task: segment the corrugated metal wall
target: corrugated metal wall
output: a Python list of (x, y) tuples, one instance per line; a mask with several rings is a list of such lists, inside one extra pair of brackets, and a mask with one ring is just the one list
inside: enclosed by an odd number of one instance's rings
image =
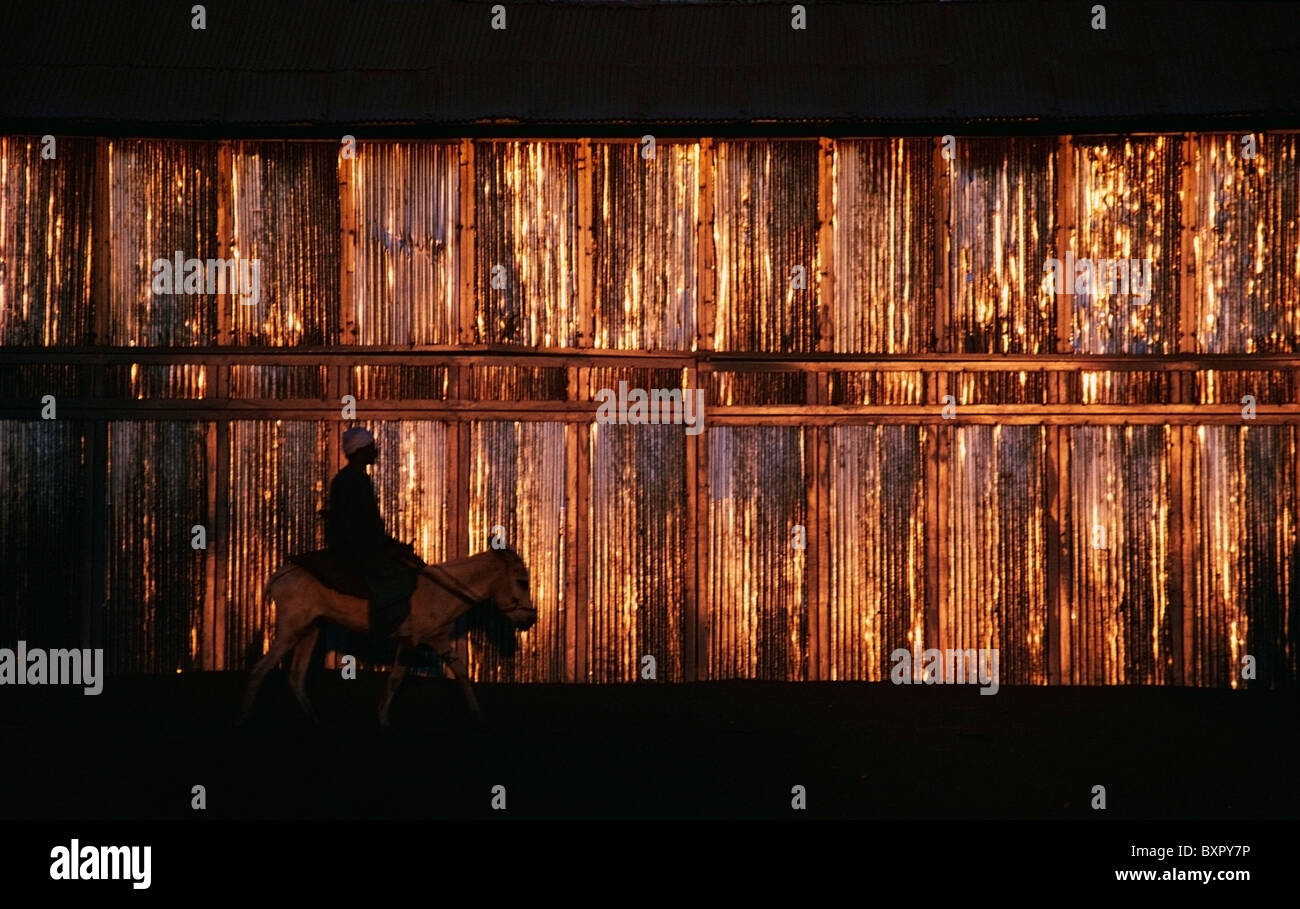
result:
[(707, 611), (701, 616), (701, 647), (706, 678), (806, 679), (807, 675), (807, 591), (806, 549), (796, 548), (795, 527), (808, 527), (805, 476), (805, 430), (797, 427), (713, 427), (708, 431), (709, 467)]
[(1045, 459), (1045, 430), (1036, 426), (973, 425), (953, 427), (953, 453), (947, 539), (939, 542), (948, 549), (951, 568), (949, 599), (940, 603), (940, 648), (998, 648), (1000, 679), (1006, 684), (1041, 684), (1046, 682), (1046, 542), (1043, 518), (1043, 494)]
[[(324, 545), (319, 511), (336, 464), (339, 396), (350, 393), (382, 448), (373, 476), (389, 529), (432, 561), (484, 548), (496, 525), (528, 561), (540, 620), (511, 654), (486, 628), (472, 631), (466, 648), (477, 679), (632, 681), (649, 653), (661, 678), (883, 679), (897, 647), (999, 647), (1003, 683), (1278, 685), (1296, 677), (1298, 439), (1294, 425), (1203, 426), (1187, 413), (1160, 424), (1043, 426), (938, 421), (943, 393), (966, 405), (1122, 405), (1298, 403), (1296, 368), (1080, 369), (932, 367), (727, 363), (729, 353), (1049, 353), (1140, 354), (1292, 352), (1300, 348), (1300, 170), (1296, 136), (1261, 136), (1255, 157), (1243, 157), (1240, 135), (1191, 137), (959, 139), (950, 162), (934, 139), (660, 141), (652, 160), (632, 141), (365, 142), (346, 160), (335, 143), (60, 140), (57, 161), (42, 161), (35, 137), (0, 139), (0, 407), (0, 472), (0, 546), (6, 634), (104, 640), (114, 672), (243, 667), (268, 644), (272, 617), (260, 588), (288, 553)], [(601, 426), (568, 412), (622, 381), (639, 388), (705, 388), (708, 407), (756, 408), (689, 437), (681, 426)], [(1152, 259), (1152, 299), (1101, 292), (1061, 301), (1043, 287), (1044, 264), (1063, 240), (1079, 257)], [(152, 261), (181, 251), (186, 258), (258, 257), (262, 302), (152, 291)], [(454, 344), (465, 326), (479, 342), (624, 351), (630, 356), (588, 361), (368, 360), (367, 345)], [(331, 360), (207, 358), (162, 363), (144, 354), (211, 344), (321, 349)], [(137, 359), (3, 361), (9, 350), (90, 342), (142, 347)], [(890, 418), (843, 412), (821, 422), (767, 406), (897, 406)], [(134, 420), (131, 406), (201, 401), (205, 414)], [(448, 410), (430, 420), (420, 405), (467, 401), (499, 404), (491, 419)], [(43, 394), (79, 401), (75, 419), (35, 420)], [(88, 556), (76, 571), (50, 571), (48, 554), (70, 547)], [(673, 365), (641, 365), (636, 353), (696, 350)], [(1234, 670), (1247, 652), (1259, 659), (1258, 683)], [(189, 547), (194, 523), (208, 528), (208, 551)], [(795, 525), (807, 529), (809, 549), (792, 546)]]
[(947, 279), (952, 301), (951, 349), (961, 352), (998, 353), (1038, 353), (1053, 350), (1054, 302), (1043, 288), (1044, 263), (1051, 257), (1055, 219), (1055, 140), (1031, 138), (1002, 140), (964, 138), (954, 147), (948, 213), (951, 229)]
[(598, 143), (593, 145), (594, 297), (595, 347), (627, 350), (688, 350), (695, 346), (697, 247), (696, 221), (699, 215), (700, 148), (697, 143), (657, 143), (654, 159), (643, 158), (642, 145), (626, 143)]
[(106, 668), (113, 672), (169, 672), (195, 668), (198, 661), (200, 623), (209, 550), (192, 548), (194, 525), (210, 528), (206, 463), (207, 424), (192, 422), (113, 421), (108, 424), (108, 477), (107, 488), (108, 542), (107, 584), (103, 618), (103, 642)]
[(241, 345), (315, 345), (339, 342), (340, 226), (336, 150), (329, 145), (274, 142), (242, 142), (233, 148), (231, 256), (258, 262), (259, 300), (255, 306), (250, 299), (235, 296), (230, 299), (233, 343)]
[(489, 422), (471, 423), (470, 446), (470, 552), (487, 550), (495, 537), (517, 552), (529, 568), (532, 601), (539, 614), (535, 627), (518, 634), (518, 651), (510, 654), (511, 634), (500, 641), (487, 632), (469, 634), (470, 669), (475, 678), (506, 681), (563, 681), (565, 670), (565, 615), (563, 582), (566, 560), (573, 558), (564, 538), (565, 466), (563, 424), (547, 422)]
[(107, 294), (111, 304), (105, 341), (113, 345), (152, 347), (178, 347), (216, 343), (217, 296), (206, 292), (165, 294), (154, 292), (155, 260), (172, 260), (179, 251), (184, 259), (221, 258), (218, 240), (218, 147), (216, 142), (184, 142), (153, 140), (117, 140), (109, 147), (110, 225), (110, 285), (95, 292)]
[(928, 138), (843, 141), (836, 143), (834, 163), (834, 233), (833, 270), (835, 277), (834, 350), (842, 352), (912, 353), (931, 349), (934, 331), (933, 176), (930, 165), (932, 146)]
[(829, 433), (832, 456), (830, 467), (830, 627), (826, 638), (830, 653), (830, 678), (878, 681), (889, 677), (891, 653), (900, 647), (911, 652), (924, 644), (927, 587), (926, 548), (928, 529), (925, 522), (926, 471), (925, 450), (932, 427), (914, 426), (832, 426)]
[(94, 140), (58, 138), (52, 161), (41, 158), (43, 143), (35, 137), (0, 137), (0, 345), (47, 345), (87, 343), (91, 330), (91, 254), (93, 235), (93, 184), (95, 156)]
[(1070, 539), (1072, 587), (1069, 633), (1076, 684), (1169, 683), (1173, 665), (1173, 641), (1169, 618), (1171, 561), (1169, 515), (1171, 493), (1168, 457), (1170, 426), (1096, 426), (1070, 428)]
[(475, 152), (476, 178), (477, 257), (476, 284), (477, 307), (476, 340), (486, 343), (508, 342), (541, 347), (565, 347), (577, 344), (577, 323), (578, 179), (576, 142), (501, 142), (480, 143)]
[[(784, 352), (816, 349), (815, 282), (817, 225), (818, 147), (816, 141), (730, 141), (717, 143), (714, 226), (717, 268), (715, 343), (716, 349)], [(794, 268), (803, 268), (802, 281), (797, 283)]]
[(591, 501), (590, 546), (587, 566), (590, 597), (585, 633), (589, 658), (586, 680), (600, 682), (637, 681), (642, 656), (654, 656), (657, 679), (677, 682), (684, 678), (684, 595), (687, 571), (687, 501), (684, 427), (672, 425), (639, 427), (595, 424), (590, 427)]
[(350, 190), (350, 200), (356, 219), (353, 297), (356, 301), (357, 342), (363, 344), (447, 344), (457, 340), (460, 264), (459, 227), (460, 209), (459, 149), (452, 143), (396, 143), (376, 142), (359, 145), (362, 154), (339, 163)]
[(0, 420), (0, 575), (3, 598), (0, 602), (0, 635), (6, 643), (24, 638), (33, 646), (66, 646), (82, 637), (89, 578), (83, 556), (88, 550), (88, 532), (94, 494), (88, 456), (95, 428), (81, 421), (20, 421)]
[[(1193, 614), (1191, 676), (1194, 684), (1237, 687), (1244, 685), (1241, 672), (1243, 656), (1252, 655), (1261, 684), (1280, 684), (1286, 677), (1287, 642), (1294, 639), (1295, 605), (1300, 599), (1300, 550), (1297, 546), (1297, 487), (1288, 467), (1300, 462), (1300, 430), (1293, 426), (1197, 427), (1192, 451), (1194, 551), (1192, 601), (1199, 605)], [(1279, 609), (1279, 604), (1290, 604), (1290, 609)]]
[(1123, 291), (1117, 280), (1115, 294), (1099, 275), (1092, 293), (1075, 293), (1072, 310), (1074, 349), (1085, 354), (1167, 354), (1177, 352), (1177, 313), (1181, 252), (1180, 246), (1179, 161), (1181, 139), (1156, 135), (1151, 137), (1075, 139), (1074, 177), (1077, 236), (1075, 256), (1093, 261), (1122, 259), (1150, 261), (1152, 286), (1147, 300)]
[(218, 599), (211, 635), (218, 668), (246, 666), (266, 650), (274, 636), (274, 604), (262, 601), (262, 587), (291, 553), (316, 550), (324, 545), (324, 526), (319, 514), (332, 473), (325, 462), (328, 437), (335, 427), (322, 421), (288, 420), (263, 421), (241, 420), (229, 424), (229, 516), (225, 532), (225, 587)]
[(1244, 159), (1243, 135), (1199, 135), (1194, 142), (1195, 223), (1200, 227), (1197, 238), (1198, 262), (1204, 263), (1187, 276), (1196, 283), (1195, 306), (1192, 316), (1197, 348), (1212, 353), (1300, 350), (1300, 311), (1293, 303), (1300, 298), (1300, 220), (1300, 138), (1295, 135), (1270, 135), (1259, 138), (1255, 158)]

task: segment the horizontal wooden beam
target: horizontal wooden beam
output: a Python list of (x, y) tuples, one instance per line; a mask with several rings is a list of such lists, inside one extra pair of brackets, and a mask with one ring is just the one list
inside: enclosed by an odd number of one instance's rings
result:
[[(1076, 423), (1125, 424), (1233, 425), (1242, 423), (1241, 408), (1231, 404), (1078, 405), (1072, 404), (1006, 404), (998, 405), (960, 405), (955, 423), (1071, 425)], [(150, 419), (174, 420), (273, 419), (337, 419), (338, 408), (333, 402), (308, 400), (147, 399), (134, 401), (75, 398), (61, 398), (58, 403), (60, 417), (91, 420)], [(593, 401), (366, 400), (366, 414), (376, 419), (426, 419), (458, 422), (484, 420), (594, 421), (597, 408)], [(810, 405), (730, 405), (706, 406), (703, 424), (837, 425), (846, 424), (920, 423), (937, 424), (944, 422), (940, 406)], [(1255, 424), (1279, 424), (1300, 422), (1300, 404), (1258, 405)], [(39, 419), (40, 402), (36, 401), (0, 401), (0, 419)]]
[(648, 352), (593, 349), (519, 348), (492, 346), (467, 346), (307, 348), (262, 348), (200, 347), (166, 350), (131, 348), (0, 348), (0, 366), (37, 364), (87, 366), (177, 364), (295, 366), (399, 365), (462, 366), (685, 368), (709, 363), (715, 371), (826, 372), (834, 371), (1009, 372), (1140, 371), (1259, 371), (1300, 369), (1300, 354), (1265, 353), (1247, 354), (1184, 354), (1141, 356), (946, 354), (868, 355), (815, 352), (793, 354), (699, 351), (666, 351)]

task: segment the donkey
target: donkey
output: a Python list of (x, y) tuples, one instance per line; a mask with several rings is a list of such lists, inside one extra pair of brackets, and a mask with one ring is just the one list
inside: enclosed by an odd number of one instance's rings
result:
[[(388, 728), (390, 705), (408, 670), (401, 659), (409, 648), (423, 644), (430, 646), (447, 664), (460, 685), (472, 714), (481, 721), (483, 716), (470, 684), (466, 667), (453, 648), (452, 633), (456, 620), (477, 604), (493, 602), (516, 629), (526, 630), (535, 624), (537, 615), (530, 598), (528, 570), (520, 556), (509, 548), (488, 550), (469, 557), (420, 568), (409, 614), (392, 635), (399, 642), (379, 712), (380, 725)], [(289, 682), (295, 697), (308, 717), (316, 721), (316, 714), (306, 694), (305, 684), (311, 658), (324, 620), (355, 632), (369, 632), (368, 601), (327, 588), (305, 569), (290, 562), (281, 566), (266, 583), (263, 597), (276, 603), (276, 636), (269, 650), (253, 668), (243, 701), (243, 717), (247, 717), (265, 676), (292, 650)]]

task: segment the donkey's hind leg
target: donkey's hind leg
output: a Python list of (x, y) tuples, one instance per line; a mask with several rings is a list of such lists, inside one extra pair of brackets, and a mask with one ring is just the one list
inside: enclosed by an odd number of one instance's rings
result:
[(257, 693), (267, 674), (281, 662), (299, 638), (300, 633), (284, 633), (282, 629), (277, 633), (276, 637), (268, 651), (257, 663), (251, 673), (249, 682), (246, 690), (242, 708), (242, 717), (247, 718)]
[(314, 723), (319, 723), (319, 719), (306, 694), (306, 680), (311, 664), (312, 657), (321, 632), (321, 626), (317, 623), (310, 626), (293, 647), (290, 672), (290, 686), (299, 704), (309, 719)]

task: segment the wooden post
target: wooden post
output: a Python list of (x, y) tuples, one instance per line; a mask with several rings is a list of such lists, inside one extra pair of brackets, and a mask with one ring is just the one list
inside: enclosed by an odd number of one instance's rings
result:
[(359, 342), (359, 327), (357, 320), (356, 262), (358, 235), (358, 205), (354, 193), (357, 158), (345, 159), (339, 149), (337, 163), (340, 230), (339, 322), (339, 343), (346, 344)]
[[(1073, 575), (1069, 565), (1069, 520), (1068, 503), (1071, 483), (1068, 468), (1069, 428), (1052, 426), (1047, 428), (1046, 525), (1045, 529), (1047, 556), (1046, 577), (1045, 628), (1049, 685), (1059, 685), (1070, 676), (1068, 637), (1070, 631), (1072, 600), (1067, 581)], [(1062, 135), (1058, 140), (1055, 171), (1055, 201), (1054, 252), (1061, 262), (1073, 245), (1076, 226), (1075, 154), (1071, 137)], [(1063, 292), (1065, 288), (1055, 287), (1054, 350), (1061, 355), (1069, 355), (1072, 349), (1072, 295)], [(1053, 371), (1048, 373), (1048, 402), (1053, 405), (1065, 402), (1068, 396), (1068, 382), (1064, 373)]]
[[(689, 516), (688, 544), (695, 573), (694, 597), (687, 600), (684, 621), (684, 657), (686, 682), (707, 677), (712, 580), (709, 563), (709, 430), (706, 425), (704, 433), (687, 437), (688, 501), (692, 509)], [(716, 264), (714, 234), (714, 187), (716, 163), (716, 148), (713, 139), (703, 138), (699, 142), (698, 193), (696, 300), (697, 304), (696, 351), (703, 356), (714, 349), (715, 323)], [(707, 362), (698, 361), (687, 379), (697, 388), (708, 389), (710, 368)]]
[[(566, 620), (566, 674), (571, 681), (593, 681), (593, 671), (589, 654), (591, 507), (591, 446), (593, 440), (590, 423), (569, 423), (565, 424), (566, 466), (566, 569), (568, 578)], [(591, 348), (594, 344), (594, 195), (593, 153), (590, 138), (582, 138), (577, 150), (578, 241), (577, 272), (578, 295), (574, 344), (580, 348)], [(590, 399), (590, 369), (571, 365), (567, 370), (568, 401), (583, 402)]]
[[(105, 419), (92, 419), (85, 424), (89, 478), (89, 515), (84, 542), (88, 554), (83, 571), (84, 595), (80, 625), (83, 647), (103, 647), (103, 621), (108, 539), (107, 513), (108, 425)], [(111, 331), (114, 296), (112, 277), (112, 187), (111, 174), (112, 142), (102, 137), (96, 140), (93, 192), (92, 285), (92, 343), (105, 346), (115, 340)], [(91, 393), (96, 400), (105, 396), (105, 369), (91, 369), (90, 373)]]
[[(944, 623), (950, 609), (950, 556), (951, 546), (948, 510), (950, 499), (950, 465), (954, 427), (953, 421), (941, 420), (930, 426), (927, 441), (927, 572), (928, 576), (924, 641), (914, 642), (914, 650), (945, 645)], [(941, 137), (934, 139), (932, 158), (934, 258), (934, 353), (949, 353), (953, 348), (951, 284), (951, 198), (956, 171), (955, 163), (944, 158)], [(928, 406), (942, 408), (942, 398), (950, 393), (948, 373), (929, 373), (926, 378)]]
[[(807, 538), (806, 560), (808, 627), (808, 665), (804, 678), (811, 680), (830, 679), (832, 675), (830, 639), (830, 561), (833, 556), (833, 522), (830, 517), (830, 427), (807, 427), (805, 431), (806, 468)], [(820, 353), (834, 350), (834, 244), (836, 143), (831, 139), (822, 137), (819, 141), (817, 202), (818, 219), (815, 310), (817, 330), (816, 348)], [(828, 404), (830, 399), (830, 372), (812, 371), (806, 374), (806, 403), (815, 405)]]
[[(1170, 454), (1170, 496), (1169, 523), (1171, 568), (1170, 572), (1169, 611), (1174, 663), (1173, 672), (1177, 685), (1197, 684), (1193, 627), (1197, 606), (1195, 595), (1195, 502), (1193, 485), (1194, 447), (1197, 443), (1196, 426), (1179, 425), (1170, 427), (1169, 436), (1174, 449)], [(1182, 139), (1180, 151), (1180, 267), (1177, 272), (1179, 283), (1176, 322), (1178, 353), (1195, 354), (1195, 316), (1198, 291), (1197, 284), (1196, 238), (1199, 227), (1199, 168), (1196, 135), (1187, 133)], [(1172, 385), (1175, 405), (1193, 403), (1195, 376), (1191, 371), (1179, 370)]]

